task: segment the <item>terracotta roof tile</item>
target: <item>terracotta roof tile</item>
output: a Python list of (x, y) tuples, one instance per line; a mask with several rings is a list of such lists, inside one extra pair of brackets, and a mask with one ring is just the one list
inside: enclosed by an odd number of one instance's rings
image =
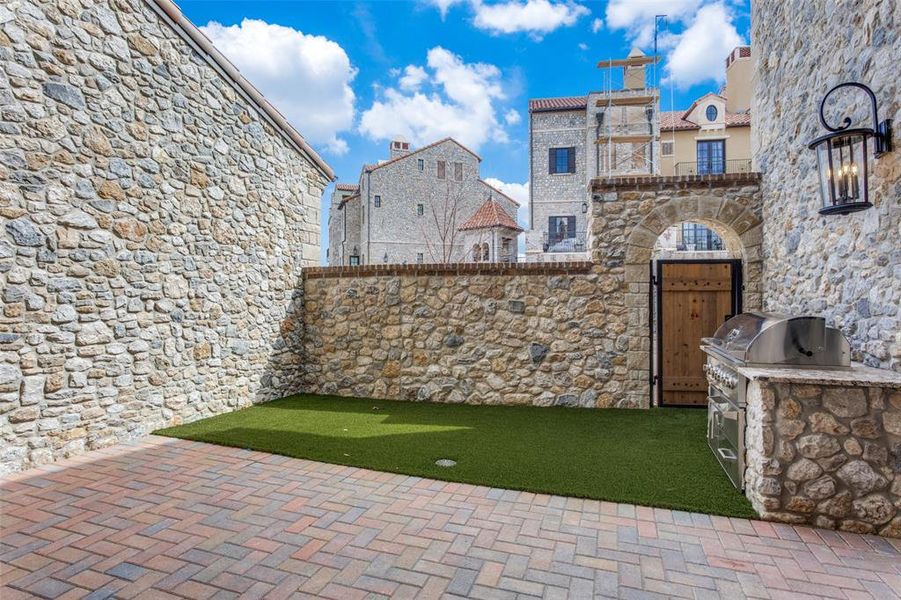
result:
[(497, 201), (490, 197), (470, 218), (459, 227), (460, 231), (496, 227), (503, 227), (518, 231), (523, 231)]
[(535, 99), (529, 99), (529, 111), (534, 112), (563, 110), (570, 110), (585, 109), (587, 106), (587, 96), (578, 96), (576, 97), (562, 97)]
[(358, 190), (359, 186), (355, 184), (337, 183), (336, 188), (337, 191), (348, 191), (353, 192)]
[[(682, 117), (687, 111), (664, 111), (659, 114), (661, 131), (671, 131), (699, 129), (699, 125)], [(725, 119), (727, 127), (739, 127), (751, 125), (751, 115), (748, 111), (741, 113), (726, 113)]]

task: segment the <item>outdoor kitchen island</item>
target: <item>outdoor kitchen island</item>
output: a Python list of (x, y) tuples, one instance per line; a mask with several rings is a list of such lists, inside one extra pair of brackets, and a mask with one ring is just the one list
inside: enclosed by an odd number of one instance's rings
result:
[(850, 369), (833, 369), (736, 366), (736, 371), (747, 380), (745, 493), (762, 518), (791, 523), (803, 523), (861, 533), (875, 533), (891, 537), (901, 537), (901, 374), (854, 363)]

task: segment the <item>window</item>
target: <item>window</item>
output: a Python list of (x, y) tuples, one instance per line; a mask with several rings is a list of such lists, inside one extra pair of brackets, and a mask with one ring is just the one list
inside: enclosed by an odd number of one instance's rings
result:
[(423, 216), (424, 214), (424, 205), (420, 203), (421, 204), (417, 204), (416, 211), (417, 215), (419, 216)]
[(381, 199), (380, 195), (375, 195), (374, 198), (374, 206), (377, 208), (381, 207)]
[(697, 172), (700, 175), (715, 174), (721, 174), (725, 172), (725, 140), (706, 140), (697, 142)]
[(708, 121), (712, 122), (716, 121), (718, 115), (718, 111), (716, 105), (708, 105), (706, 109), (706, 113), (705, 114)]
[(353, 255), (349, 256), (349, 265), (354, 266), (358, 266), (360, 263), (360, 257), (356, 255)]
[(424, 261), (424, 256), (422, 252), (418, 252), (416, 255), (416, 262), (420, 264), (422, 264)]
[(417, 167), (420, 172), (424, 171), (424, 160), (422, 159), (418, 159), (417, 162)]
[(446, 179), (446, 161), (437, 161), (437, 175), (438, 179)]
[(676, 246), (678, 250), (691, 251), (705, 251), (722, 250), (724, 246), (723, 242), (717, 234), (703, 225), (695, 223), (682, 223), (682, 242)]
[(461, 162), (454, 162), (454, 181), (463, 181), (463, 166)]
[(661, 154), (664, 156), (671, 156), (673, 153), (673, 149), (674, 143), (670, 141), (671, 142), (661, 142)]
[(569, 147), (565, 148), (549, 148), (549, 174), (566, 173), (575, 173), (575, 147)]
[(483, 242), (482, 245), (482, 262), (489, 262), (490, 260), (489, 246), (487, 242)]
[(568, 239), (573, 239), (576, 237), (575, 226), (575, 216), (550, 216), (548, 222), (548, 240), (549, 246), (553, 246), (562, 242)]
[(481, 262), (481, 249), (479, 243), (475, 243), (472, 248), (472, 257), (474, 262)]

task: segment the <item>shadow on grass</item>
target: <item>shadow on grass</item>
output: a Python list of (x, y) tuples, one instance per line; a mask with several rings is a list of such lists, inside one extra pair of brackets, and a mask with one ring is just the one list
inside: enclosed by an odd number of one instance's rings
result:
[[(294, 457), (466, 483), (745, 517), (755, 515), (744, 497), (732, 487), (705, 445), (705, 415), (698, 411), (649, 411), (453, 405), (315, 396), (295, 396), (157, 432), (163, 435), (271, 452)], [(433, 464), (440, 458), (457, 460), (457, 466), (444, 469)]]

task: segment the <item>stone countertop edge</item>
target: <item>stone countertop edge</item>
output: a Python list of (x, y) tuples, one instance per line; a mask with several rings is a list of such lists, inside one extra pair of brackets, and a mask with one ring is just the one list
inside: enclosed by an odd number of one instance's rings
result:
[(816, 385), (863, 387), (881, 387), (893, 389), (901, 389), (901, 374), (890, 370), (871, 367), (858, 363), (852, 363), (851, 368), (845, 369), (823, 369), (799, 367), (788, 368), (784, 367), (739, 366), (735, 369), (742, 375), (751, 380), (781, 383), (792, 383)]

